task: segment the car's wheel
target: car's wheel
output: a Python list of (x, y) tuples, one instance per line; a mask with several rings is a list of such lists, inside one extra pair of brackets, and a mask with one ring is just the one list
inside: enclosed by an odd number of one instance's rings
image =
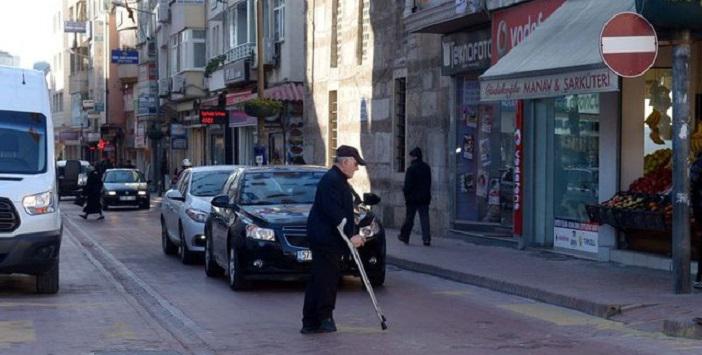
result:
[(58, 292), (59, 286), (59, 261), (60, 260), (56, 259), (52, 266), (45, 272), (41, 274), (36, 275), (36, 292), (42, 294), (54, 294)]
[(176, 246), (171, 242), (168, 236), (167, 231), (165, 224), (165, 222), (163, 218), (161, 218), (161, 229), (162, 249), (165, 255), (171, 255), (175, 254), (176, 250)]
[(212, 251), (212, 244), (210, 236), (206, 236), (205, 255), (205, 272), (208, 277), (218, 277), (222, 275), (224, 269), (218, 265), (214, 258)]
[(183, 231), (182, 226), (179, 225), (179, 234), (180, 244), (178, 247), (178, 255), (181, 260), (182, 264), (192, 264), (194, 260), (194, 255), (189, 249), (187, 245), (185, 240), (185, 236)]
[(237, 291), (245, 289), (246, 286), (244, 276), (241, 269), (238, 253), (232, 244), (229, 249), (228, 258), (228, 266), (227, 270), (228, 280), (229, 285), (232, 290)]

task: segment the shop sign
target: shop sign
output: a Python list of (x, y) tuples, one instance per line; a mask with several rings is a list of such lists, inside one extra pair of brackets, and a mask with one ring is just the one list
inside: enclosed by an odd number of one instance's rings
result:
[[(600, 113), (599, 98), (599, 94), (580, 94), (576, 95), (570, 95), (566, 96), (564, 100), (556, 100), (557, 109), (558, 108), (562, 111), (569, 111), (572, 109), (577, 109), (577, 112), (583, 114), (590, 114), (597, 115)], [(565, 106), (563, 107), (558, 107), (559, 103)]]
[(78, 21), (65, 21), (64, 24), (64, 33), (86, 33), (86, 22)]
[(258, 122), (257, 117), (248, 116), (245, 112), (238, 110), (229, 110), (229, 127), (232, 128), (239, 127), (256, 126)]
[(489, 29), (465, 33), (456, 33), (442, 37), (442, 75), (453, 75), (461, 72), (483, 70), (489, 68), (491, 61), (491, 41)]
[(479, 0), (455, 0), (455, 14), (463, 14), (470, 13), (468, 14), (476, 13), (480, 9), (481, 1)]
[(93, 100), (82, 100), (82, 108), (87, 111), (89, 110), (93, 110), (95, 107), (95, 101)]
[(203, 109), (199, 111), (200, 124), (204, 125), (223, 124), (228, 124), (228, 115), (227, 111), (223, 110), (211, 109)]
[(175, 150), (187, 150), (188, 146), (187, 131), (184, 125), (180, 124), (171, 124), (170, 130), (171, 136), (170, 140), (171, 142), (171, 148)]
[(564, 0), (534, 0), (502, 10), (496, 11), (493, 16), (492, 23), (492, 38), (494, 42), (492, 48), (492, 53), (491, 60), (494, 65), (498, 60), (509, 52), (513, 48), (523, 41), (559, 7), (566, 1)]
[(139, 60), (138, 59), (138, 50), (130, 50), (112, 49), (111, 52), (111, 63), (116, 64), (138, 64)]
[(533, 77), (486, 80), (480, 81), (481, 101), (491, 101), (521, 99), (530, 99), (588, 93), (619, 91), (618, 76), (606, 68), (591, 70), (569, 72)]
[[(523, 165), (522, 161), (524, 148), (522, 139), (523, 127), (523, 101), (519, 100), (516, 104), (515, 126), (514, 139), (515, 147), (514, 166), (513, 181), (514, 185), (513, 196), (513, 236), (521, 236), (523, 232), (523, 215), (522, 204), (521, 204), (523, 195), (522, 184), (522, 177)], [(504, 103), (508, 101), (503, 101)]]
[(232, 62), (225, 65), (223, 69), (224, 81), (227, 84), (231, 84), (247, 82), (249, 81), (249, 70), (248, 61), (244, 60), (240, 60), (238, 61)]
[(598, 253), (598, 225), (594, 224), (577, 222), (557, 219), (554, 222), (554, 247), (574, 250), (591, 253)]

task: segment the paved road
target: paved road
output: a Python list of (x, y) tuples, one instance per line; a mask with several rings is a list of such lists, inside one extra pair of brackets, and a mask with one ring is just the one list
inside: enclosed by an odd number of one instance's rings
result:
[(222, 279), (206, 278), (202, 265), (182, 265), (175, 257), (167, 257), (161, 252), (157, 208), (147, 211), (123, 210), (107, 212), (105, 221), (79, 219), (79, 208), (64, 200), (62, 207), (65, 228), (61, 259), (61, 290), (56, 296), (35, 296), (31, 277), (0, 276), (0, 354), (298, 354), (309, 353), (348, 354), (623, 354), (702, 353), (702, 342), (666, 337), (661, 334), (637, 331), (618, 323), (588, 316), (580, 313), (433, 277), (389, 267), (386, 286), (376, 291), (389, 321), (390, 330), (382, 332), (376, 321), (369, 300), (356, 279), (348, 277), (338, 298), (336, 316), (339, 333), (305, 336), (299, 334), (304, 283), (255, 283), (255, 290), (233, 293)]

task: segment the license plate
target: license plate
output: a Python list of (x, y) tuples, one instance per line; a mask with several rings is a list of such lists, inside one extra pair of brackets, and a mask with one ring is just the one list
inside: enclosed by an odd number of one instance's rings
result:
[(123, 201), (132, 201), (136, 200), (136, 196), (120, 196), (120, 200)]
[(297, 256), (297, 260), (298, 262), (302, 262), (311, 261), (312, 259), (312, 255), (311, 250), (299, 250), (296, 252)]

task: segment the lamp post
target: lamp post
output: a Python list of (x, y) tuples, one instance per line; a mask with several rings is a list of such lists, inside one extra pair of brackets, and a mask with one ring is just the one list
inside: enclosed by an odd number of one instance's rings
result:
[[(257, 28), (256, 32), (257, 38), (257, 90), (258, 98), (264, 98), (265, 82), (264, 57), (264, 38), (263, 15), (263, 0), (257, 0), (256, 20)], [(259, 147), (259, 151), (262, 151), (265, 156), (266, 152), (265, 146), (266, 138), (266, 133), (264, 117), (260, 116), (257, 118), (258, 128), (258, 140), (257, 144)]]

